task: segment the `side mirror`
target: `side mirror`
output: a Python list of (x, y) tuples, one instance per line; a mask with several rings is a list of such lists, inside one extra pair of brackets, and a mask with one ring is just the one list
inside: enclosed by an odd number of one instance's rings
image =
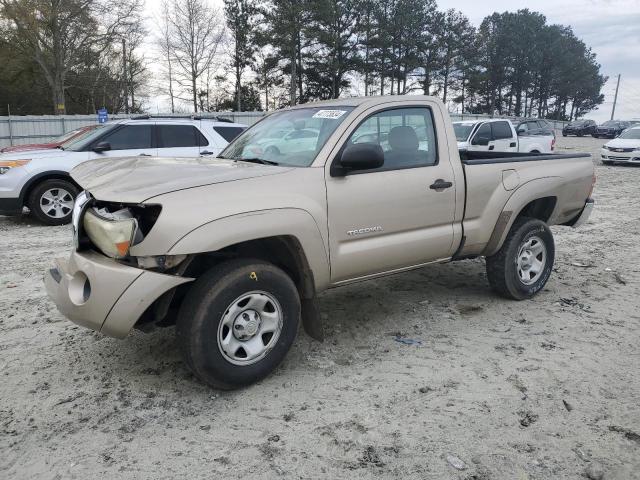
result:
[(524, 128), (520, 128), (517, 130), (517, 134), (520, 135), (524, 134), (527, 131)]
[(489, 146), (488, 145), (490, 141), (488, 137), (480, 136), (478, 136), (473, 139), (472, 144), (472, 145), (487, 146)]
[(334, 162), (332, 169), (332, 176), (343, 176), (351, 171), (376, 169), (384, 165), (384, 153), (379, 144), (363, 143), (361, 144), (354, 144), (347, 147), (342, 153), (339, 162)]
[(111, 150), (111, 145), (107, 142), (100, 142), (91, 149), (96, 153), (100, 153)]

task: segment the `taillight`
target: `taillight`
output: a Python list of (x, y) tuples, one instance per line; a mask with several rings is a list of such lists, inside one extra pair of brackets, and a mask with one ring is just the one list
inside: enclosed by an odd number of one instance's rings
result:
[(555, 136), (552, 140), (551, 145), (551, 151), (554, 151), (556, 142)]

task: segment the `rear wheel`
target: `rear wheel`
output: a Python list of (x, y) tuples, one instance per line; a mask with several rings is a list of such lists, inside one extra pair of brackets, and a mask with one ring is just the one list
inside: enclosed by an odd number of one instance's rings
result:
[(490, 285), (496, 292), (505, 297), (518, 300), (528, 299), (537, 294), (544, 286), (548, 280), (552, 270), (555, 254), (554, 240), (551, 231), (545, 223), (539, 220), (527, 217), (523, 217), (516, 220), (499, 251), (486, 259), (487, 273)]
[(28, 199), (27, 204), (32, 215), (44, 224), (51, 225), (62, 225), (70, 222), (74, 204), (78, 191), (77, 187), (72, 183), (66, 180), (58, 179), (52, 179), (44, 181), (36, 186), (31, 192)]
[(286, 355), (296, 336), (300, 319), (300, 300), (294, 283), (285, 272), (271, 264), (257, 260), (239, 259), (225, 262), (206, 273), (197, 280), (185, 298), (178, 316), (176, 333), (186, 362), (195, 375), (211, 386), (223, 389), (232, 389), (251, 384), (265, 377), (277, 367)]

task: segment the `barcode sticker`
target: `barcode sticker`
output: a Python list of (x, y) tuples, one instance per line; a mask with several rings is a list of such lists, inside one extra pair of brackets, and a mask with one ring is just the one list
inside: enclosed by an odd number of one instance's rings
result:
[(346, 113), (346, 111), (340, 110), (320, 110), (314, 114), (313, 118), (336, 119), (340, 118), (342, 116)]

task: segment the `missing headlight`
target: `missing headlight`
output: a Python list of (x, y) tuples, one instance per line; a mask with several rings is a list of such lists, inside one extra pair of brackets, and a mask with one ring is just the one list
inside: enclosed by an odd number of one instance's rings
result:
[(80, 244), (85, 247), (96, 247), (105, 254), (113, 258), (123, 259), (128, 256), (130, 247), (141, 243), (151, 230), (158, 218), (161, 210), (160, 205), (146, 205), (142, 204), (134, 205), (96, 201), (93, 205), (85, 211), (84, 217), (82, 222), (83, 238)]

